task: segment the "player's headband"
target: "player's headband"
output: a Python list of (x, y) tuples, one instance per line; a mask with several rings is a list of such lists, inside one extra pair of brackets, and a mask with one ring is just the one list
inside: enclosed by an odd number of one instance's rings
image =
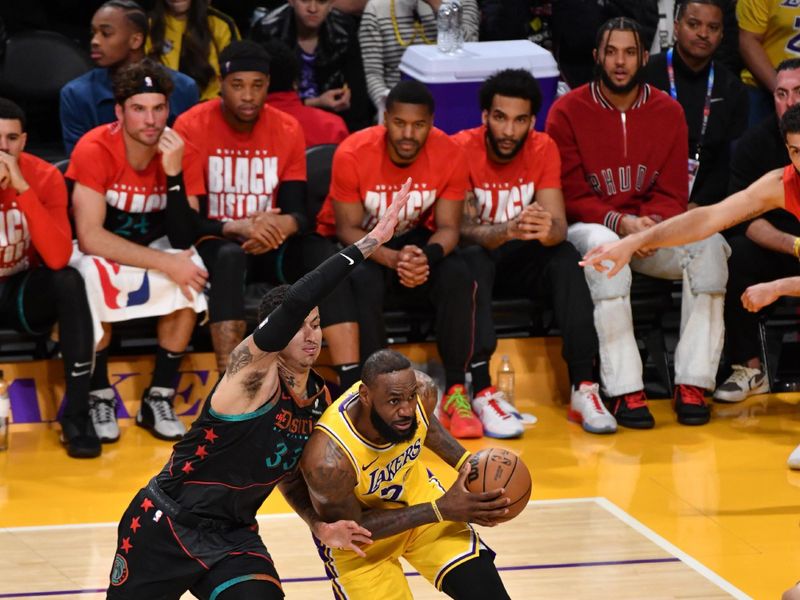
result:
[(240, 58), (235, 58), (225, 61), (220, 67), (220, 74), (223, 79), (231, 73), (238, 72), (246, 72), (251, 71), (260, 72), (268, 76), (269, 74), (269, 62), (267, 59), (255, 57), (244, 57)]
[(133, 95), (145, 93), (160, 93), (166, 95), (168, 94), (159, 83), (158, 79), (151, 76), (144, 76), (138, 87), (133, 90)]

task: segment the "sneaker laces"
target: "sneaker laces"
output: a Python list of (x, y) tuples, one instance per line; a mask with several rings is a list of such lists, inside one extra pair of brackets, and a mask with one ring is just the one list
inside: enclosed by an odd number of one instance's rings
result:
[(695, 386), (685, 385), (679, 385), (677, 389), (680, 396), (680, 401), (684, 404), (688, 404), (701, 406), (705, 406), (705, 401), (702, 389)]
[(471, 405), (467, 397), (462, 392), (463, 388), (459, 386), (453, 392), (448, 395), (444, 405), (445, 411), (449, 410), (451, 405), (460, 417), (469, 418), (472, 414), (472, 410)]
[(503, 419), (508, 419), (512, 417), (510, 415), (502, 409), (497, 400), (499, 399), (495, 397), (495, 394), (490, 395), (488, 398), (487, 405), (491, 407), (496, 413), (499, 416)]
[(108, 400), (103, 398), (91, 397), (91, 409), (95, 417), (95, 421), (100, 425), (114, 422), (115, 412), (115, 400), (113, 399)]
[(646, 408), (647, 406), (644, 396), (643, 392), (637, 391), (639, 392), (635, 392), (623, 395), (623, 400), (626, 407), (630, 410), (635, 410), (641, 408)]
[(172, 421), (177, 421), (177, 416), (176, 416), (172, 406), (168, 400), (160, 396), (150, 396), (147, 400), (149, 405), (156, 415), (157, 420)]
[(597, 392), (600, 387), (595, 384), (591, 384), (589, 385), (581, 385), (578, 391), (589, 399), (595, 412), (599, 414), (605, 414), (606, 411)]

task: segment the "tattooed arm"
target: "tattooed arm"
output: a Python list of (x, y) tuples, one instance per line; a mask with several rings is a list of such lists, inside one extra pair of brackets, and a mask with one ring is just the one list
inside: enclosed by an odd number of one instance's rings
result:
[(455, 467), (466, 451), (452, 435), (443, 428), (434, 414), (435, 407), (438, 400), (438, 389), (429, 375), (419, 371), (415, 371), (417, 382), (417, 392), (428, 416), (429, 426), (424, 444), (433, 451), (449, 465)]
[(472, 192), (468, 192), (467, 199), (464, 205), (464, 211), (461, 224), (461, 234), (464, 239), (476, 243), (489, 250), (493, 250), (510, 240), (509, 229), (511, 222), (507, 222), (495, 224), (482, 224), (479, 219), (480, 209), (478, 205), (476, 195)]
[(277, 353), (284, 349), (313, 309), (362, 261), (393, 236), (400, 212), (407, 202), (411, 183), (410, 177), (401, 189), (384, 215), (372, 230), (354, 244), (333, 255), (318, 267), (298, 280), (288, 291), (282, 304), (259, 325), (254, 333), (243, 340), (231, 354), (227, 369), (212, 398), (212, 405), (215, 410), (224, 414), (240, 414), (251, 411), (258, 407), (265, 397), (272, 398), (278, 387), (278, 374), (274, 364)]
[[(601, 245), (587, 253), (580, 265), (586, 266), (591, 265), (600, 272), (608, 270), (608, 277), (613, 276), (627, 263), (636, 251), (683, 245), (697, 241), (775, 208), (783, 208), (785, 203), (782, 175), (783, 169), (778, 169), (768, 173), (745, 189), (716, 204), (698, 208), (678, 215), (638, 233), (628, 236), (617, 242)], [(610, 269), (601, 261), (610, 261), (614, 263)]]
[[(396, 509), (364, 508), (357, 500), (354, 491), (357, 481), (353, 466), (335, 441), (319, 430), (315, 430), (301, 459), (301, 468), (306, 479), (312, 504), (322, 519), (327, 522), (343, 519), (353, 520), (371, 532), (373, 540), (385, 538), (422, 525), (437, 522), (437, 515), (431, 502)], [(467, 472), (463, 470), (455, 484), (435, 503), (444, 520), (473, 522), (491, 527), (493, 520), (507, 513), (508, 498), (498, 498), (504, 493), (500, 490), (478, 494), (468, 492), (464, 484)]]
[(327, 546), (352, 550), (362, 557), (366, 556), (359, 546), (371, 544), (370, 532), (351, 520), (342, 520), (332, 523), (328, 523), (322, 520), (314, 509), (309, 494), (307, 485), (300, 470), (296, 470), (277, 485), (289, 505), (307, 524), (315, 537)]

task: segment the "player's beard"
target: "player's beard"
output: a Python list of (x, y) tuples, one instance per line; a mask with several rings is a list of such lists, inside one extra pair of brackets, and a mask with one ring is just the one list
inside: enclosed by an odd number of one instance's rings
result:
[(395, 429), (380, 417), (372, 406), (370, 409), (370, 421), (382, 438), (389, 443), (394, 444), (409, 441), (414, 437), (418, 428), (418, 421), (415, 414), (412, 423), (408, 430), (402, 432)]
[(627, 83), (620, 85), (614, 83), (601, 64), (597, 63), (596, 68), (599, 71), (601, 80), (610, 91), (615, 94), (625, 94), (635, 89), (643, 82), (644, 76), (644, 69), (640, 66)]
[(509, 160), (515, 157), (523, 147), (527, 138), (527, 135), (522, 137), (516, 144), (510, 153), (505, 153), (499, 148), (498, 141), (492, 132), (490, 127), (487, 126), (486, 131), (487, 140), (495, 155), (502, 159)]

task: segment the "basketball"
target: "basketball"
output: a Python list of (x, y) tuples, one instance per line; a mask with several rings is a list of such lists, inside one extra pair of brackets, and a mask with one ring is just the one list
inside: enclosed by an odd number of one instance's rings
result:
[(499, 488), (505, 488), (505, 497), (509, 498), (511, 502), (507, 507), (508, 513), (497, 522), (505, 522), (515, 517), (526, 507), (532, 491), (532, 480), (528, 469), (520, 457), (509, 450), (498, 448), (485, 448), (471, 455), (468, 460), (469, 470), (466, 481), (466, 486), (469, 491), (476, 493), (495, 490)]

